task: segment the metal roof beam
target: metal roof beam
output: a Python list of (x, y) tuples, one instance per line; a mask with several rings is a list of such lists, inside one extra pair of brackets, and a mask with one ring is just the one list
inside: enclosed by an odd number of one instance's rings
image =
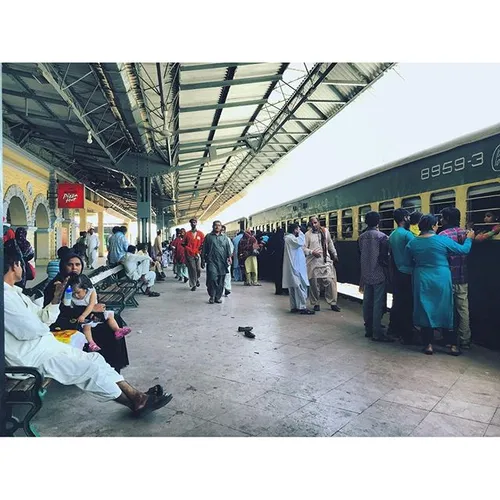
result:
[(203, 89), (210, 88), (226, 87), (236, 85), (242, 85), (260, 83), (279, 81), (282, 77), (282, 75), (265, 75), (265, 76), (246, 78), (205, 82), (189, 83), (181, 84), (180, 89), (182, 91)]
[(335, 104), (343, 105), (347, 104), (347, 101), (343, 100), (322, 99), (310, 99), (306, 102), (309, 103), (316, 103)]
[(66, 106), (66, 103), (60, 99), (53, 98), (44, 96), (37, 92), (37, 97), (40, 99), (35, 99), (32, 95), (26, 92), (22, 92), (14, 90), (3, 88), (2, 90), (2, 94), (34, 100), (35, 101), (42, 100), (47, 103), (55, 104), (63, 106)]
[(194, 112), (212, 110), (245, 106), (250, 106), (263, 104), (267, 103), (267, 99), (256, 99), (254, 100), (243, 101), (237, 102), (230, 102), (213, 104), (205, 105), (194, 106), (182, 107), (180, 109), (181, 112)]
[(90, 119), (83, 113), (83, 109), (69, 89), (65, 90), (62, 89), (59, 74), (53, 75), (50, 65), (43, 63), (39, 63), (38, 66), (41, 70), (44, 77), (52, 86), (62, 98), (70, 107), (72, 111), (75, 115), (91, 133), (94, 139), (110, 159), (114, 165), (116, 161), (113, 155), (99, 135), (99, 130), (96, 131)]
[(211, 126), (201, 127), (186, 129), (180, 129), (179, 132), (180, 134), (189, 133), (195, 133), (199, 132), (212, 131), (220, 129), (237, 128), (252, 126), (255, 122), (242, 121), (237, 122), (233, 122), (225, 124), (220, 124), (216, 126)]
[(324, 84), (338, 86), (357, 86), (364, 87), (368, 85), (368, 83), (356, 80), (352, 80), (332, 79), (325, 79), (322, 83)]
[(246, 65), (261, 64), (259, 63), (239, 63), (231, 62), (227, 63), (221, 62), (223, 63), (208, 63), (196, 65), (192, 64), (191, 65), (187, 64), (181, 66), (181, 71), (193, 71), (211, 69), (215, 69), (226, 68), (232, 66), (242, 66)]
[(239, 136), (235, 136), (221, 139), (216, 139), (209, 141), (187, 142), (182, 142), (180, 145), (180, 152), (182, 153), (183, 148), (188, 148), (192, 146), (202, 146), (212, 144), (218, 144), (234, 142), (241, 142), (250, 139), (255, 138), (261, 136), (258, 134), (250, 134), (243, 137)]

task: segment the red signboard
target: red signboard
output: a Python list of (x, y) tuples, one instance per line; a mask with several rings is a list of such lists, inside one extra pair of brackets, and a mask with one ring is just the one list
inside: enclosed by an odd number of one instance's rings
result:
[(84, 208), (85, 198), (85, 192), (83, 184), (68, 183), (58, 183), (58, 208), (70, 208), (74, 209), (79, 208)]

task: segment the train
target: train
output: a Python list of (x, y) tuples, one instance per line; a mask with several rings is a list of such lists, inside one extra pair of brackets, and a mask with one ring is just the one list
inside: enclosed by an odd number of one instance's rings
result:
[[(310, 216), (317, 216), (323, 226), (328, 228), (334, 240), (339, 257), (337, 272), (339, 282), (359, 284), (360, 266), (357, 239), (365, 226), (364, 217), (371, 210), (377, 210), (381, 216), (379, 229), (389, 235), (394, 228), (393, 211), (401, 206), (411, 211), (439, 214), (443, 208), (452, 206), (458, 208), (462, 215), (462, 226), (469, 224), (480, 230), (486, 212), (492, 210), (500, 214), (500, 123), (464, 136), (368, 171), (307, 195), (267, 209), (232, 222), (240, 224), (240, 229), (250, 228), (256, 231), (272, 232), (293, 222), (307, 223)], [(496, 236), (491, 240), (475, 244), (468, 257), (470, 318), (474, 342), (496, 349), (500, 349), (500, 315), (496, 314), (500, 298), (500, 237)]]

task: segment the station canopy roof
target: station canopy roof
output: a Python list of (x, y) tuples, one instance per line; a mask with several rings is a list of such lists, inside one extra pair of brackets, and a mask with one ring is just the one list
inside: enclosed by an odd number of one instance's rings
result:
[(182, 224), (194, 215), (205, 220), (237, 200), (251, 183), (347, 105), (389, 69), (392, 63), (58, 63), (3, 63), (2, 71), (3, 134), (18, 145), (74, 177), (128, 211), (136, 210), (136, 176), (124, 167), (130, 158), (139, 158), (137, 166), (150, 160), (161, 167), (161, 174), (154, 177), (152, 188), (155, 214), (163, 210), (172, 224)]

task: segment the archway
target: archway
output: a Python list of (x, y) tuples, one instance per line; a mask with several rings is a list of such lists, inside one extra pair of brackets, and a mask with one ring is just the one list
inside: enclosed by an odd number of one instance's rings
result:
[(49, 213), (46, 206), (43, 202), (39, 202), (34, 209), (34, 224), (36, 228), (34, 240), (35, 253), (37, 265), (45, 265), (50, 259), (50, 226)]
[(17, 196), (12, 196), (6, 210), (6, 221), (11, 225), (14, 230), (18, 227), (28, 227), (28, 215), (25, 206), (22, 199)]

